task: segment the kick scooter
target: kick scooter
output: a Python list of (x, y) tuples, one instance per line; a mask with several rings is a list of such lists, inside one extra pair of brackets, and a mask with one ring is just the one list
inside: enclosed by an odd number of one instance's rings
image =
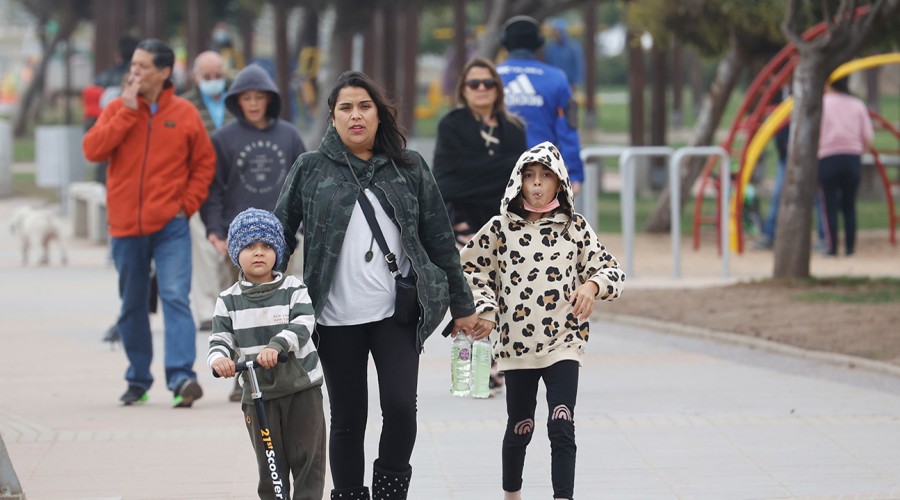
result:
[[(247, 370), (251, 391), (251, 395), (255, 409), (261, 437), (276, 498), (284, 498), (285, 486), (278, 465), (263, 401), (263, 396), (260, 390), (255, 370), (258, 366), (255, 359), (237, 362), (235, 368), (236, 374)], [(279, 353), (278, 358), (278, 363), (287, 362), (289, 358), (288, 353)], [(214, 377), (219, 378), (215, 370), (212, 370)]]

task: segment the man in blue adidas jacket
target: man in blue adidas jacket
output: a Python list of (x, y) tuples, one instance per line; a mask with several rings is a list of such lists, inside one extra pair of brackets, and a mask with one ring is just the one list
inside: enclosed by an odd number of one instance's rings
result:
[(557, 145), (567, 166), (573, 190), (577, 194), (584, 179), (583, 166), (580, 156), (580, 142), (577, 129), (577, 110), (566, 74), (559, 69), (538, 60), (535, 53), (543, 44), (540, 27), (536, 20), (528, 16), (516, 16), (506, 21), (501, 36), (501, 42), (508, 52), (508, 58), (496, 67), (504, 83), (505, 103), (509, 110), (521, 117), (526, 123), (527, 146), (532, 147), (547, 140)]

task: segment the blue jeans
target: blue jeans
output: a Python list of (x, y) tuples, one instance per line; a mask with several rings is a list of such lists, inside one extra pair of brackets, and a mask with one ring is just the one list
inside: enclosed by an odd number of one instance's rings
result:
[(175, 217), (159, 231), (146, 236), (111, 238), (111, 251), (119, 277), (119, 293), (121, 301), (121, 308), (117, 324), (129, 363), (125, 378), (129, 384), (149, 389), (154, 381), (150, 370), (153, 352), (149, 313), (151, 259), (155, 263), (159, 294), (162, 304), (165, 333), (165, 375), (168, 389), (174, 391), (185, 378), (196, 379), (193, 367), (196, 355), (196, 331), (190, 308), (189, 299), (191, 280), (191, 244), (188, 219), (183, 217)]
[(763, 233), (768, 243), (773, 243), (775, 236), (777, 219), (781, 194), (784, 182), (786, 164), (785, 160), (779, 159), (777, 167), (777, 171), (768, 215), (763, 225)]

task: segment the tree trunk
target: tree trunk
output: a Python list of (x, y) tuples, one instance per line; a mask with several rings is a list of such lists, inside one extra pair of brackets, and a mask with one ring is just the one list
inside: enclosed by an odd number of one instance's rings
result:
[(811, 53), (800, 58), (793, 75), (793, 89), (794, 107), (792, 112), (789, 144), (788, 161), (779, 208), (774, 247), (773, 278), (810, 277), (809, 259), (810, 253), (812, 212), (817, 183), (817, 165), (818, 141), (821, 118), (823, 88), (829, 72), (827, 61), (820, 55)]
[(29, 124), (29, 117), (33, 116), (32, 109), (35, 105), (35, 101), (42, 99), (41, 95), (44, 88), (47, 70), (47, 68), (57, 48), (61, 41), (68, 38), (74, 29), (74, 24), (61, 26), (59, 30), (46, 48), (30, 82), (24, 93), (19, 106), (16, 111), (13, 127), (15, 137), (19, 138), (24, 136)]
[[(668, 79), (667, 62), (667, 49), (660, 46), (659, 42), (655, 41), (651, 54), (652, 74), (651, 90), (650, 133), (650, 145), (657, 146), (665, 146), (667, 142), (667, 121), (666, 94)], [(668, 175), (666, 158), (657, 157), (650, 160), (649, 184), (654, 192), (659, 192), (664, 188)]]
[(671, 123), (674, 128), (681, 128), (683, 125), (683, 93), (684, 73), (682, 63), (682, 49), (681, 45), (677, 40), (673, 40), (671, 52), (672, 78), (672, 104)]
[(644, 56), (639, 35), (633, 31), (629, 30), (626, 36), (628, 67), (629, 111), (629, 137), (631, 146), (643, 146), (645, 142), (644, 137), (644, 89), (645, 83)]
[[(318, 144), (324, 135), (330, 120), (326, 118), (329, 114), (327, 99), (333, 84), (341, 74), (351, 68), (353, 52), (352, 48), (354, 36), (364, 30), (369, 26), (374, 15), (374, 2), (368, 2), (358, 3), (354, 0), (340, 0), (335, 3), (335, 20), (333, 26), (323, 28), (331, 33), (330, 49), (327, 57), (328, 65), (325, 77), (322, 81), (322, 97), (318, 102), (317, 120), (307, 141), (305, 136), (305, 144)], [(372, 44), (371, 40), (366, 40), (367, 44)]]
[(881, 68), (879, 67), (874, 67), (864, 72), (865, 78), (865, 92), (866, 96), (865, 101), (867, 106), (876, 112), (880, 112), (880, 100), (879, 83)]
[(397, 39), (403, 43), (402, 56), (402, 72), (398, 80), (401, 87), (401, 97), (398, 102), (399, 106), (399, 117), (400, 125), (405, 128), (409, 137), (415, 135), (415, 115), (417, 92), (416, 82), (419, 24), (419, 7), (413, 3), (403, 8), (404, 12), (401, 16), (401, 23), (405, 23), (405, 26), (401, 26), (401, 34)]
[(287, 24), (291, 9), (287, 4), (286, 0), (275, 0), (274, 4), (275, 24), (275, 40), (277, 85), (282, 99), (280, 118), (289, 122), (293, 122), (293, 106), (295, 101), (291, 86), (290, 56), (293, 52), (289, 46)]
[(584, 127), (589, 130), (593, 130), (596, 126), (598, 122), (598, 113), (596, 103), (596, 76), (597, 62), (595, 38), (597, 24), (596, 17), (597, 6), (593, 4), (589, 4), (583, 8), (583, 12), (585, 24), (585, 32), (583, 42), (585, 65), (584, 86), (585, 104)]
[[(704, 146), (712, 144), (715, 138), (715, 133), (735, 85), (745, 67), (747, 57), (736, 38), (732, 35), (726, 56), (719, 62), (714, 80), (704, 99), (689, 146)], [(653, 233), (661, 233), (670, 231), (671, 216), (670, 207), (670, 194), (667, 186), (661, 194), (654, 212), (647, 221), (645, 231)], [(693, 185), (702, 172), (705, 158), (694, 158), (687, 161), (688, 166), (680, 169), (681, 177), (681, 194), (682, 206), (687, 200)]]

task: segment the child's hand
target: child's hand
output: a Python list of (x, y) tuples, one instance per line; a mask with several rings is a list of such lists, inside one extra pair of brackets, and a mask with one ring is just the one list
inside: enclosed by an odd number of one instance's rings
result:
[(275, 349), (266, 347), (258, 355), (256, 360), (259, 365), (265, 368), (271, 368), (277, 365), (279, 352)]
[(490, 335), (494, 328), (495, 324), (494, 322), (484, 319), (479, 318), (475, 326), (472, 331), (473, 340), (478, 340), (486, 337)]
[(235, 364), (233, 360), (226, 358), (220, 358), (215, 360), (212, 364), (213, 369), (220, 377), (229, 378), (234, 377), (236, 373), (235, 368)]
[(570, 298), (570, 302), (573, 306), (573, 312), (579, 321), (584, 321), (590, 317), (596, 297), (599, 292), (599, 288), (597, 284), (590, 280), (576, 288)]

